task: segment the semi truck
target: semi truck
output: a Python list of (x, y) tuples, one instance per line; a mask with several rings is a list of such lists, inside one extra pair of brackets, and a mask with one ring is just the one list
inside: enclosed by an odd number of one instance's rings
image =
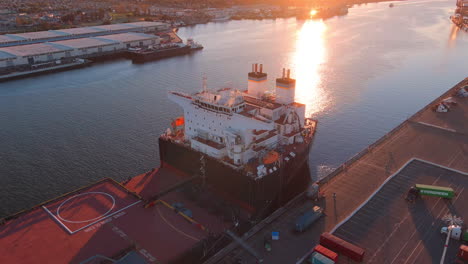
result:
[(453, 189), (449, 187), (445, 187), (432, 185), (420, 184), (416, 184), (412, 187), (411, 187), (407, 194), (406, 200), (411, 201), (413, 201), (420, 196), (424, 195), (429, 196), (439, 197), (448, 199), (452, 199), (455, 195), (455, 193)]
[(323, 209), (318, 206), (314, 206), (311, 211), (307, 211), (298, 218), (295, 223), (295, 228), (293, 229), (297, 232), (303, 232), (315, 222), (323, 215)]

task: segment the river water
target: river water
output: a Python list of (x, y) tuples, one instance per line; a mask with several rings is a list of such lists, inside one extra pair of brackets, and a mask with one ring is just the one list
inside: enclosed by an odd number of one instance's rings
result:
[(0, 84), (0, 215), (9, 214), (106, 177), (122, 180), (159, 166), (157, 139), (175, 117), (182, 114), (181, 110), (167, 99), (166, 94), (169, 90), (192, 92), (202, 87), (202, 74), (206, 73), (209, 88), (234, 87), (245, 90), (247, 83), (247, 73), (254, 62), (263, 63), (271, 86), (283, 67), (290, 68), (293, 76), (297, 79), (296, 100), (307, 104), (307, 113), (320, 122), (310, 157), (312, 177), (322, 177), (397, 125), (466, 76), (468, 67), (468, 33), (457, 30), (448, 19), (454, 9), (455, 1), (410, 1), (396, 3), (391, 9), (388, 2), (364, 5), (351, 8), (348, 15), (323, 21), (286, 19), (256, 21), (250, 20), (206, 24), (179, 29), (179, 35), (183, 38), (192, 37), (204, 45), (205, 49), (190, 55), (137, 65), (124, 59), (95, 64), (91, 67), (8, 82)]

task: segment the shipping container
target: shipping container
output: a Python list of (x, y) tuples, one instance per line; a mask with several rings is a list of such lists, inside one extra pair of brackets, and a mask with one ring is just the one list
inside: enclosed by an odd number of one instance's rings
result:
[(299, 232), (303, 232), (322, 216), (322, 210), (319, 206), (314, 206), (314, 208), (310, 211), (305, 212), (305, 213), (298, 218), (295, 223), (295, 231)]
[(420, 184), (416, 184), (415, 187), (419, 192), (420, 195), (434, 196), (437, 197), (447, 198), (452, 199), (455, 195), (455, 193), (453, 189), (449, 187), (445, 187), (430, 185)]
[(335, 262), (336, 262), (338, 258), (338, 254), (327, 248), (321, 245), (317, 245), (314, 249), (313, 252), (317, 252), (327, 257)]
[(461, 245), (459, 251), (458, 255), (461, 259), (466, 260), (468, 261), (468, 246), (466, 245)]
[(332, 260), (317, 252), (315, 252), (311, 255), (310, 262), (310, 263), (315, 264), (332, 264), (336, 263)]
[(320, 244), (325, 247), (329, 249), (342, 254), (353, 260), (358, 262), (362, 262), (364, 257), (365, 250), (359, 247), (333, 235), (329, 233), (323, 233), (320, 237)]

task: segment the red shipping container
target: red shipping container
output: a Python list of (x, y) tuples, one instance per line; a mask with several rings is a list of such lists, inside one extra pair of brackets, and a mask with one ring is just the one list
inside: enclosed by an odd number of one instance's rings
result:
[(323, 233), (320, 237), (320, 244), (325, 247), (332, 250), (340, 253), (348, 257), (353, 260), (358, 262), (362, 262), (364, 257), (365, 250), (340, 238), (337, 237), (329, 233)]
[(338, 254), (327, 248), (323, 246), (319, 245), (318, 245), (314, 248), (313, 252), (317, 252), (334, 261), (335, 262), (336, 262), (338, 258)]
[(464, 245), (461, 245), (459, 251), (458, 255), (460, 258), (464, 260), (468, 260), (468, 246)]

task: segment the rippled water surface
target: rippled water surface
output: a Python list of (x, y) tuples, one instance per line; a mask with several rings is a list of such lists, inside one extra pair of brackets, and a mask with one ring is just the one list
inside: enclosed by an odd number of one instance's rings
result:
[(263, 63), (272, 87), (283, 66), (289, 67), (297, 81), (296, 100), (307, 104), (307, 112), (319, 121), (319, 128), (310, 156), (311, 170), (314, 178), (323, 176), (390, 130), (405, 119), (466, 76), (468, 72), (468, 33), (456, 31), (448, 19), (454, 8), (454, 1), (409, 1), (395, 3), (395, 7), (389, 8), (387, 3), (370, 4), (352, 8), (348, 15), (324, 21), (301, 21), (294, 19), (286, 19), (255, 21), (250, 20), (212, 23), (179, 29), (181, 38), (192, 37), (204, 45), (205, 49), (190, 55), (137, 65), (123, 59), (96, 64), (92, 67), (9, 82), (0, 84), (0, 215), (11, 213), (38, 203), (105, 177), (121, 180), (158, 166), (157, 137), (182, 110), (166, 99), (167, 90), (195, 91), (201, 88), (203, 72), (208, 76), (208, 87), (215, 88), (230, 86), (245, 90), (251, 63)]

